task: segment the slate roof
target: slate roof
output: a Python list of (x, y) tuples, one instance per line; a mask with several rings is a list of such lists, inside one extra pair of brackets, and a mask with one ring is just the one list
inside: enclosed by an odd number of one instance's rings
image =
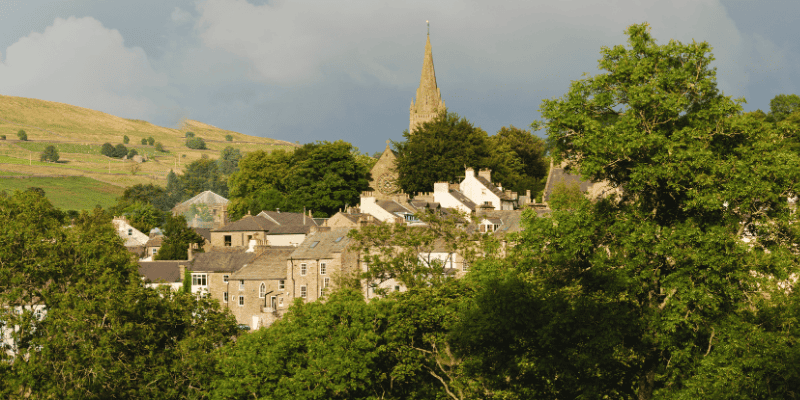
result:
[(551, 193), (557, 184), (562, 183), (569, 185), (578, 182), (581, 191), (585, 192), (589, 190), (593, 184), (591, 181), (582, 180), (579, 174), (573, 174), (568, 172), (563, 168), (551, 167), (545, 190), (544, 197), (545, 202), (549, 201)]
[(235, 248), (215, 249), (209, 252), (203, 253), (196, 253), (193, 260), (187, 266), (188, 270), (202, 272), (233, 272), (237, 271), (257, 257), (255, 252), (245, 252), (246, 248), (242, 247)]
[(267, 249), (248, 264), (233, 274), (231, 279), (240, 280), (275, 280), (286, 279), (287, 275), (287, 261), (292, 253), (296, 248), (292, 246), (284, 247), (274, 246)]
[(391, 213), (415, 213), (416, 211), (401, 204), (396, 201), (392, 200), (377, 200), (376, 203), (378, 206)]
[(342, 253), (350, 242), (350, 240), (347, 236), (351, 228), (337, 228), (326, 231), (319, 231), (311, 233), (294, 251), (290, 257), (294, 259), (309, 259), (332, 258), (333, 253)]
[(150, 238), (145, 245), (147, 247), (158, 247), (162, 246), (163, 240), (166, 237), (162, 236), (153, 236), (155, 237), (150, 237)]
[(187, 208), (194, 204), (220, 205), (228, 204), (229, 200), (211, 191), (205, 191), (188, 200), (173, 207), (173, 210)]
[(488, 189), (489, 189), (502, 200), (511, 201), (512, 199), (502, 191), (494, 185), (487, 179), (481, 176), (477, 176), (476, 179)]
[(305, 221), (305, 225), (316, 226), (316, 221), (311, 217), (306, 216), (302, 213), (289, 212), (267, 211), (261, 211), (258, 215), (268, 219), (279, 225), (296, 225), (303, 226)]
[(138, 270), (140, 275), (144, 277), (147, 282), (181, 282), (179, 267), (182, 264), (186, 265), (189, 262), (185, 260), (180, 260), (176, 261), (138, 261), (139, 266)]
[(193, 230), (202, 237), (206, 240), (210, 242), (211, 240), (211, 234), (210, 236), (211, 229), (209, 228), (190, 228)]
[(261, 216), (248, 215), (239, 220), (218, 228), (212, 230), (212, 232), (222, 232), (245, 231), (268, 231), (277, 226), (275, 223)]
[(475, 211), (477, 207), (478, 206), (462, 193), (458, 191), (452, 190), (451, 189), (450, 193), (454, 198), (470, 209), (470, 210)]
[[(485, 220), (489, 221), (493, 224), (499, 226), (494, 233), (496, 235), (504, 235), (513, 232), (517, 232), (521, 230), (521, 222), (522, 210), (492, 210), (488, 211), (482, 212), (478, 216), (478, 224)], [(468, 232), (475, 232), (478, 228), (476, 224), (471, 224), (468, 228)], [(537, 215), (541, 216), (541, 214), (537, 211)]]

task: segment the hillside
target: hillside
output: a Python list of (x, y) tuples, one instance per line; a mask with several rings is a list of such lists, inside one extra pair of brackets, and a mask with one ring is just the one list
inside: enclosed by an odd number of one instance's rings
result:
[[(7, 140), (0, 140), (0, 175), (66, 175), (85, 176), (103, 182), (122, 187), (138, 183), (151, 183), (164, 184), (167, 173), (172, 169), (179, 173), (184, 165), (205, 155), (211, 158), (217, 158), (221, 150), (228, 146), (240, 149), (244, 153), (256, 150), (293, 149), (298, 145), (284, 141), (247, 135), (219, 128), (193, 120), (184, 120), (178, 129), (158, 126), (145, 121), (122, 118), (98, 111), (56, 102), (0, 95), (0, 135), (5, 135)], [(100, 154), (101, 145), (107, 142), (114, 145), (122, 143), (125, 135), (131, 140), (126, 146), (148, 156), (149, 161), (141, 164), (106, 157)], [(38, 162), (39, 154), (48, 144), (55, 144), (59, 150), (61, 158), (58, 163)], [(207, 142), (208, 150), (193, 150), (185, 147), (185, 134), (189, 130)], [(151, 137), (163, 145), (165, 152), (156, 152), (154, 146), (142, 145), (141, 139)], [(16, 133), (21, 129), (26, 130), (28, 141), (18, 141)], [(227, 135), (234, 137), (230, 143), (224, 139)]]

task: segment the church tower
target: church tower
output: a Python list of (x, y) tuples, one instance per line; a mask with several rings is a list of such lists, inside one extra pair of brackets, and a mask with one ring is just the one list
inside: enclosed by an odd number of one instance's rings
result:
[(412, 100), (410, 108), (410, 118), (409, 133), (411, 133), (425, 122), (433, 120), (440, 110), (445, 109), (445, 102), (441, 99), (441, 94), (436, 82), (429, 31), (429, 22), (428, 25), (428, 32), (424, 58), (419, 87), (416, 92), (416, 101)]

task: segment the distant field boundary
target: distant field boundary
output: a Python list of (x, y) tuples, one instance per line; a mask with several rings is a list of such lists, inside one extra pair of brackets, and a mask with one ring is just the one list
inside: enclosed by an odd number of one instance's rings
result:
[(83, 176), (81, 175), (0, 175), (0, 179), (6, 179), (11, 178), (18, 179), (41, 178), (57, 178), (70, 177)]

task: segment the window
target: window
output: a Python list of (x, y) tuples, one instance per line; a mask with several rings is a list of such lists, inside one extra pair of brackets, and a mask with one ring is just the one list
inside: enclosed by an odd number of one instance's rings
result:
[(192, 285), (195, 286), (207, 286), (207, 275), (205, 274), (192, 274)]
[(330, 284), (330, 278), (325, 277), (323, 281), (323, 285), (321, 289), (320, 290), (320, 297), (324, 297), (328, 288)]
[(157, 254), (158, 250), (158, 248), (153, 248), (152, 251), (152, 255), (155, 256)]
[(131, 236), (132, 234), (133, 229), (130, 229), (129, 227), (128, 231), (128, 235)]
[(310, 244), (309, 248), (315, 248), (319, 243), (319, 241), (315, 241)]
[(228, 301), (228, 292), (223, 292), (223, 300), (226, 304)]
[(245, 289), (244, 284), (245, 281), (244, 280), (240, 280), (239, 283), (239, 290), (242, 291)]
[(396, 291), (400, 291), (400, 286), (395, 286), (394, 289)]
[(325, 275), (326, 273), (326, 263), (320, 263), (320, 275)]
[(462, 271), (466, 272), (467, 271), (469, 270), (469, 266), (467, 262), (466, 261), (462, 261)]
[(225, 235), (224, 238), (224, 246), (227, 247), (231, 247), (232, 243), (231, 235)]
[(279, 283), (279, 290), (284, 290), (285, 288), (285, 282), (284, 280), (280, 280)]
[(270, 308), (273, 310), (271, 311), (275, 311), (277, 307), (276, 298), (276, 296), (272, 296), (270, 300)]
[(305, 299), (306, 297), (307, 299), (307, 287), (304, 285), (303, 284), (300, 288), (300, 297)]
[(301, 276), (305, 276), (307, 273), (307, 264), (305, 263), (301, 263), (300, 266), (300, 274)]
[(279, 299), (279, 307), (283, 307), (283, 297), (282, 297), (280, 298)]
[(262, 282), (259, 289), (259, 298), (264, 298), (266, 294), (266, 288), (265, 283)]
[(223, 275), (223, 283), (228, 283), (229, 281), (229, 275)]
[(252, 239), (252, 235), (247, 235), (247, 239), (248, 245)]
[(337, 240), (336, 238), (334, 242), (336, 243), (340, 242), (343, 238), (343, 236), (340, 236), (342, 237), (338, 237)]
[(239, 296), (238, 299), (238, 304), (239, 306), (243, 306), (244, 304), (244, 296)]

